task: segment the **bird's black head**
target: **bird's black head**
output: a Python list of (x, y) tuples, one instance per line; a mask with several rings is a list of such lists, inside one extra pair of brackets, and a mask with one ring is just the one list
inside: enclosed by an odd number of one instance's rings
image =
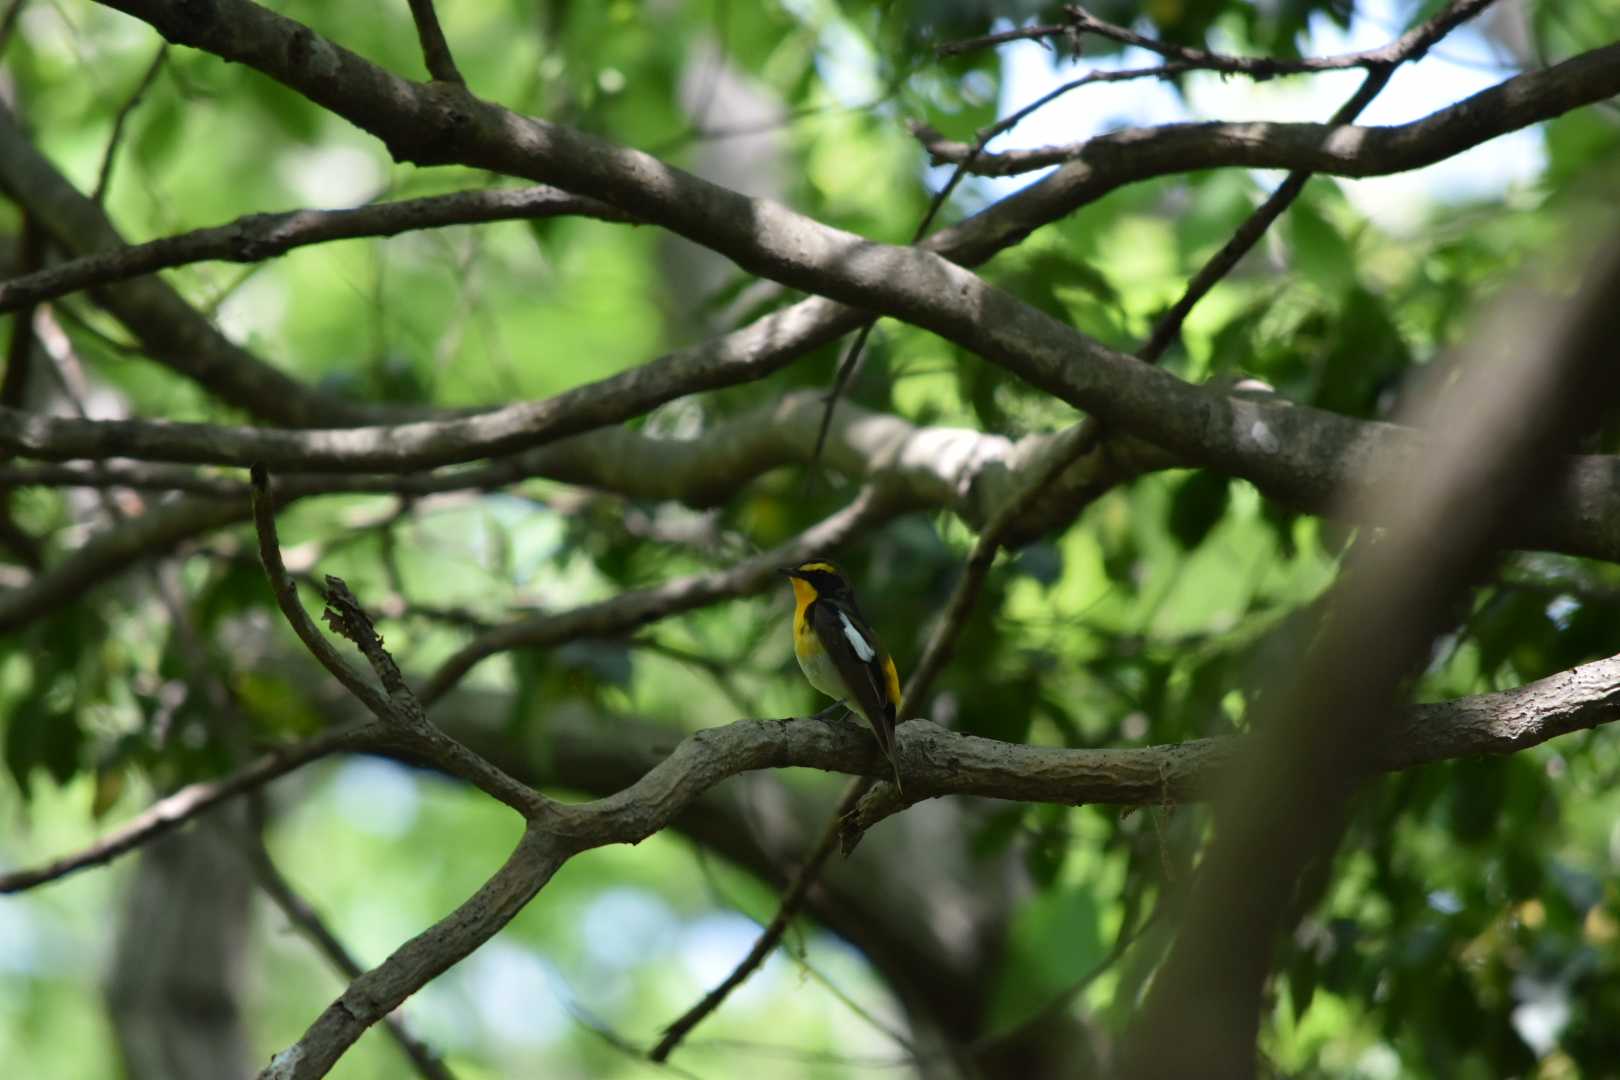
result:
[(833, 598), (847, 597), (851, 595), (852, 591), (848, 581), (837, 567), (829, 561), (817, 559), (792, 567), (784, 568), (780, 572), (789, 577), (802, 581), (813, 587), (817, 595)]

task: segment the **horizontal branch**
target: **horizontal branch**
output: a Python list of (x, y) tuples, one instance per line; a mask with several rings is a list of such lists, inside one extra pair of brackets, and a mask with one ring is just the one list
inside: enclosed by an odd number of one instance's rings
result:
[(1318, 57), (1287, 58), (1222, 54), (1161, 41), (1097, 18), (1078, 5), (1064, 5), (1067, 22), (1052, 24), (1038, 24), (941, 44), (934, 49), (939, 56), (951, 56), (1021, 40), (1072, 39), (1076, 41), (1087, 33), (1150, 51), (1187, 68), (1242, 75), (1261, 81), (1281, 76), (1386, 66), (1421, 55), (1427, 48), (1457, 25), (1491, 4), (1494, 0), (1472, 0), (1456, 7), (1442, 18), (1434, 19), (1377, 48)]
[(223, 225), (200, 229), (139, 244), (100, 251), (0, 283), (0, 314), (73, 292), (203, 261), (262, 262), (300, 247), (346, 239), (394, 236), (408, 231), (510, 220), (529, 220), (561, 216), (583, 216), (616, 223), (633, 221), (626, 213), (600, 202), (539, 185), (518, 189), (486, 189), (336, 210), (305, 209), (278, 213), (250, 214)]
[[(231, 341), (159, 277), (149, 276), (109, 285), (97, 293), (97, 302), (129, 329), (145, 351), (221, 399), (256, 416), (297, 427), (372, 422), (397, 412), (319, 392), (280, 371)], [(81, 253), (116, 250), (128, 246), (99, 204), (79, 191), (39, 152), (4, 105), (0, 103), (0, 189), (20, 206), (64, 249)]]
[(973, 144), (949, 141), (923, 125), (912, 128), (936, 164), (959, 164), (979, 175), (1008, 176), (1070, 162), (1083, 163), (1109, 175), (1122, 168), (1115, 158), (1129, 156), (1135, 179), (1222, 167), (1302, 170), (1345, 177), (1368, 177), (1408, 171), (1441, 161), (1480, 143), (1620, 93), (1620, 44), (1594, 50), (1543, 70), (1518, 75), (1416, 121), (1396, 126), (1333, 125), (1314, 123), (1188, 123), (1118, 130), (1073, 144), (975, 155)]
[[(719, 505), (756, 477), (783, 465), (810, 462), (823, 405), (818, 391), (792, 391), (768, 403), (721, 419), (691, 438), (663, 437), (624, 427), (608, 427), (559, 440), (547, 446), (474, 467), (405, 473), (277, 473), (277, 490), (282, 499), (344, 493), (381, 493), (415, 497), (451, 491), (491, 490), (536, 477), (599, 489), (632, 498), (676, 500), (695, 507)], [(821, 460), (834, 471), (855, 481), (880, 481), (919, 503), (954, 509), (974, 524), (998, 504), (1015, 473), (1052, 438), (1043, 434), (1014, 440), (965, 428), (920, 425), (853, 405), (837, 413)], [(249, 489), (245, 480), (222, 473), (134, 462), (99, 465), (0, 465), (0, 483), (13, 487), (89, 487), (181, 492), (226, 501), (246, 501)], [(236, 429), (218, 428), (217, 438), (228, 441)]]
[[(858, 722), (806, 719), (782, 721), (745, 720), (691, 734), (640, 778), (616, 794), (583, 805), (559, 807), (543, 829), (532, 826), (510, 861), (467, 903), (355, 982), (296, 1045), (301, 1052), (279, 1054), (264, 1076), (318, 1076), (358, 1036), (417, 989), (493, 935), (533, 896), (570, 854), (613, 843), (634, 843), (658, 831), (721, 780), (751, 769), (807, 767), (874, 777), (888, 776), (888, 763)], [(910, 721), (899, 728), (898, 743), (912, 798), (959, 794), (1071, 804), (1152, 805), (1203, 799), (1242, 749), (1243, 737), (1207, 739), (1173, 746), (1104, 750), (1034, 747), (951, 733), (927, 721)], [(1377, 767), (1391, 771), (1458, 757), (1512, 753), (1568, 733), (1620, 719), (1620, 659), (1611, 657), (1508, 691), (1410, 708), (1376, 756)], [(338, 747), (339, 732), (328, 746), (315, 740), (277, 765), (263, 763), (227, 780), (185, 789), (84, 854), (57, 861), (49, 867), (0, 877), (0, 891), (17, 891), (116, 856), (226, 797)], [(902, 806), (885, 784), (854, 812), (853, 825), (865, 830)]]
[[(969, 795), (1019, 801), (1130, 806), (1203, 801), (1212, 792), (1221, 772), (1240, 753), (1243, 736), (1225, 736), (1143, 748), (1075, 749), (1025, 745), (954, 733), (922, 719), (901, 724), (897, 741), (907, 782), (906, 804), (886, 784), (857, 809), (855, 821), (863, 830), (914, 801), (948, 795)], [(888, 764), (864, 727), (853, 720), (743, 720), (691, 734), (634, 783), (615, 794), (581, 806), (555, 806), (551, 819), (577, 849), (645, 839), (699, 793), (728, 776), (753, 769), (804, 767), (881, 779), (891, 774)], [(1466, 757), (1513, 754), (1572, 732), (1596, 728), (1620, 720), (1620, 656), (1589, 663), (1509, 690), (1408, 707), (1373, 760), (1380, 771), (1394, 771)], [(86, 867), (106, 863), (225, 800), (338, 750), (417, 754), (416, 748), (396, 745), (379, 721), (330, 732), (271, 754), (228, 779), (191, 785), (162, 800), (86, 850), (35, 869), (0, 875), (0, 894), (22, 891)], [(651, 805), (637, 810), (641, 798), (656, 793)]]
[[(546, 832), (531, 827), (512, 858), (473, 899), (360, 978), (261, 1076), (278, 1080), (321, 1076), (361, 1034), (421, 986), (494, 935), (543, 886), (570, 855), (610, 844), (638, 842), (659, 831), (715, 784), (746, 770), (799, 766), (882, 777), (889, 766), (864, 727), (849, 719), (781, 721), (744, 720), (694, 733), (635, 783), (606, 799), (562, 808)], [(926, 721), (910, 721), (897, 730), (898, 749), (912, 797), (963, 794), (1075, 804), (1156, 805), (1205, 798), (1242, 747), (1241, 736), (1130, 750), (1076, 750), (1025, 746), (952, 733)], [(1377, 756), (1377, 768), (1397, 769), (1446, 757), (1512, 752), (1565, 733), (1607, 723), (1620, 716), (1620, 659), (1608, 659), (1509, 692), (1412, 709)], [(879, 785), (854, 812), (854, 824), (865, 829), (902, 806), (889, 785)]]
[(741, 561), (725, 570), (688, 575), (649, 588), (621, 593), (607, 600), (562, 612), (535, 616), (482, 633), (447, 659), (422, 687), (419, 697), (429, 707), (460, 681), (477, 663), (500, 652), (549, 646), (580, 639), (621, 636), (659, 619), (758, 591), (778, 581), (776, 570), (841, 547), (851, 536), (905, 510), (905, 504), (883, 488), (869, 487), (853, 502), (775, 549)]
[[(394, 475), (278, 474), (275, 495), (278, 507), (299, 498), (334, 493), (380, 492), (412, 497), (459, 490), (493, 490), (534, 476), (586, 485), (631, 497), (678, 499), (694, 506), (719, 503), (749, 480), (779, 464), (809, 460), (822, 407), (817, 393), (808, 391), (787, 394), (773, 404), (729, 418), (692, 440), (665, 439), (614, 427), (567, 439), (535, 451), (470, 469)], [(180, 490), (200, 497), (162, 503), (99, 535), (20, 588), (0, 593), (0, 633), (12, 632), (57, 609), (141, 560), (164, 554), (189, 540), (249, 518), (248, 485), (237, 478), (168, 466), (118, 463), (95, 467), (0, 465), (0, 483)], [(949, 509), (974, 526), (995, 513), (1026, 468), (1039, 468), (1053, 450), (1054, 435), (1031, 435), (1015, 442), (965, 429), (920, 426), (850, 405), (841, 410), (830, 432), (825, 460), (853, 481), (881, 486), (900, 505)], [(1148, 446), (1119, 441), (1105, 460), (1099, 457), (1068, 470), (1050, 492), (1052, 504), (1030, 514), (1022, 535), (1038, 535), (1069, 520), (1078, 504), (1064, 495), (1128, 466), (1139, 470), (1173, 463)]]

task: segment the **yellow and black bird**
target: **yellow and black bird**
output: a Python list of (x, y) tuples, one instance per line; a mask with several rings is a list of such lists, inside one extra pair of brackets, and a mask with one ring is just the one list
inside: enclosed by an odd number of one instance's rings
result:
[(902, 697), (895, 664), (859, 611), (852, 588), (846, 577), (830, 561), (814, 560), (780, 571), (791, 579), (795, 597), (794, 628), (795, 655), (810, 685), (820, 692), (834, 698), (866, 720), (893, 770), (897, 789), (902, 787), (894, 752), (895, 728)]

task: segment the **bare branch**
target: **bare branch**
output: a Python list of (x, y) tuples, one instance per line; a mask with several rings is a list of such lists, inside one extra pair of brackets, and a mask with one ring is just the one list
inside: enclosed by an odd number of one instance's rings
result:
[(873, 783), (872, 778), (862, 778), (851, 783), (841, 796), (814, 849), (798, 868), (783, 895), (776, 913), (761, 933), (748, 953), (720, 983), (691, 1008), (666, 1027), (660, 1041), (646, 1054), (649, 1060), (662, 1063), (688, 1034), (723, 1003), (764, 961), (779, 943), (806, 900), (808, 893), (837, 844), (840, 820)]
[[(96, 299), (136, 335), (145, 350), (223, 400), (256, 415), (292, 425), (375, 422), (385, 411), (313, 391), (231, 342), (158, 277), (146, 277), (109, 286)], [(67, 249), (81, 252), (125, 247), (124, 241), (98, 204), (80, 192), (40, 154), (5, 107), (0, 104), (0, 189), (31, 213), (52, 238)]]
[[(243, 856), (248, 862), (260, 887), (282, 912), (291, 924), (299, 930), (332, 966), (348, 980), (361, 976), (363, 969), (315, 910), (293, 887), (279, 871), (260, 837), (255, 833), (246, 833), (239, 838)], [(382, 1018), (385, 1028), (411, 1062), (417, 1074), (429, 1080), (455, 1080), (454, 1074), (430, 1047), (412, 1034), (398, 1013), (391, 1013)]]
[[(1244, 221), (1218, 252), (1207, 261), (1188, 284), (1180, 298), (1156, 323), (1148, 340), (1136, 355), (1146, 363), (1156, 363), (1179, 336), (1181, 328), (1194, 306), (1241, 261), (1270, 227), (1301, 194), (1312, 174), (1309, 170), (1296, 170), (1291, 172), (1251, 215)], [(1351, 122), (1387, 84), (1395, 70), (1395, 66), (1381, 66), (1371, 70), (1356, 92), (1335, 113), (1328, 123), (1337, 126)]]
[(1373, 70), (1422, 55), (1434, 42), (1490, 5), (1494, 0), (1454, 0), (1444, 12), (1386, 45), (1375, 49), (1320, 58), (1286, 59), (1232, 56), (1173, 44), (1138, 34), (1130, 29), (1096, 18), (1080, 5), (1064, 5), (1073, 31), (1082, 34), (1092, 34), (1159, 54), (1169, 60), (1216, 72), (1247, 75), (1262, 80), (1286, 74), (1300, 74), (1357, 68)]
[[(950, 732), (925, 720), (906, 724), (908, 790), (923, 797), (961, 794), (1021, 801), (1138, 806), (1196, 801), (1207, 798), (1243, 746), (1243, 737), (1214, 738), (1156, 747), (1113, 749), (1071, 749), (1015, 744)], [(1393, 771), (1465, 757), (1512, 754), (1573, 732), (1620, 721), (1620, 656), (1593, 662), (1508, 691), (1407, 708), (1384, 742), (1373, 748), (1375, 769)], [(600, 843), (640, 840), (658, 827), (633, 805), (643, 794), (658, 796), (645, 811), (665, 823), (707, 787), (732, 774), (759, 768), (807, 767), (870, 777), (886, 776), (889, 767), (859, 723), (809, 719), (780, 721), (744, 720), (687, 736), (671, 755), (623, 792), (588, 805), (613, 816), (625, 833)], [(399, 753), (414, 761), (417, 753), (393, 746), (378, 721), (338, 730), (274, 752), (228, 779), (192, 785), (160, 801), (86, 850), (35, 869), (0, 875), (0, 894), (21, 891), (114, 858), (228, 798), (253, 789), (308, 762), (340, 750)], [(864, 830), (905, 806), (895, 798), (858, 807), (856, 824)], [(568, 834), (590, 847), (591, 831)], [(581, 808), (563, 807), (563, 818)]]
[(113, 169), (129, 118), (141, 102), (162, 69), (168, 55), (167, 43), (160, 45), (156, 53), (134, 89), (118, 110), (103, 157), (91, 198), (98, 203), (103, 202), (110, 183)]
[[(612, 843), (635, 843), (664, 827), (694, 799), (724, 778), (749, 769), (802, 766), (882, 777), (888, 766), (858, 722), (744, 720), (696, 732), (636, 783), (611, 796), (584, 805), (560, 807), (552, 833), (531, 827), (517, 853), (474, 900), (409, 943), (349, 988), (293, 1049), (278, 1055), (266, 1077), (317, 1077), (371, 1023), (498, 930), (571, 854)], [(908, 784), (927, 797), (955, 792), (1024, 800), (1152, 805), (1207, 797), (1245, 745), (1242, 736), (1131, 750), (1088, 750), (1036, 747), (955, 734), (922, 720), (908, 724)], [(1398, 769), (1447, 757), (1513, 752), (1561, 734), (1620, 719), (1620, 659), (1608, 659), (1501, 694), (1409, 709), (1383, 742), (1372, 747), (1375, 769)], [(899, 807), (867, 802), (862, 823), (866, 828)]]
[[(1085, 166), (1070, 182), (1120, 184), (1119, 175), (1128, 169), (1133, 180), (1216, 167), (1279, 168), (1351, 177), (1384, 175), (1421, 168), (1483, 142), (1585, 104), (1592, 104), (1620, 92), (1620, 45), (1611, 45), (1583, 54), (1544, 70), (1518, 75), (1424, 118), (1401, 125), (1374, 127), (1301, 123), (1189, 123), (1119, 130), (1074, 144), (978, 155), (968, 169), (979, 175), (1013, 175), (1068, 162)], [(936, 164), (964, 161), (972, 154), (971, 144), (948, 141), (926, 127), (913, 127)], [(1120, 155), (1137, 159), (1127, 164)]]
[[(1326, 507), (1336, 487), (1299, 459), (1320, 452), (1337, 467), (1331, 478), (1354, 476), (1357, 483), (1375, 483), (1414, 446), (1383, 437), (1397, 430), (1271, 403), (1220, 400), (1088, 339), (925, 250), (878, 245), (818, 224), (781, 207), (728, 192), (640, 154), (546, 122), (521, 117), (438, 84), (428, 93), (246, 0), (217, 0), (220, 18), (201, 24), (187, 18), (175, 0), (126, 0), (113, 6), (141, 13), (167, 33), (261, 68), (380, 135), (401, 159), (438, 162), (453, 144), (456, 161), (539, 177), (591, 193), (675, 230), (775, 279), (911, 321), (1003, 365), (1037, 387), (1202, 465), (1245, 477), (1296, 507)], [(1502, 120), (1503, 129), (1620, 89), (1620, 44), (1494, 88), (1450, 110), (1441, 137), (1470, 145), (1491, 132), (1480, 130), (1482, 115)], [(42, 430), (0, 413), (9, 446), (24, 453), (47, 448)], [(1578, 526), (1578, 519), (1530, 523), (1526, 540), (1542, 544), (1550, 531)], [(1337, 135), (1305, 156), (1339, 152), (1347, 141)], [(321, 64), (293, 65), (286, 58), (319, 49)], [(1073, 174), (1044, 198), (1074, 197)], [(970, 253), (978, 234), (968, 229), (956, 236)], [(1158, 130), (1173, 141), (1197, 126)], [(1396, 150), (1411, 142), (1401, 129), (1393, 129)], [(408, 451), (424, 433), (405, 430)], [(279, 443), (257, 449), (293, 451)], [(1601, 548), (1613, 542), (1587, 534)]]
[(0, 874), (0, 894), (19, 892), (58, 879), (83, 868), (104, 864), (173, 829), (227, 799), (255, 789), (310, 762), (337, 751), (368, 746), (379, 729), (375, 723), (323, 733), (301, 743), (274, 750), (251, 765), (223, 779), (192, 784), (164, 798), (85, 849), (33, 869)]
[(1301, 59), (1235, 56), (1180, 46), (1141, 35), (1127, 28), (1098, 19), (1079, 5), (1066, 5), (1067, 23), (1035, 25), (945, 44), (936, 48), (937, 55), (950, 56), (1020, 40), (1045, 40), (1059, 37), (1076, 41), (1087, 33), (1156, 53), (1171, 61), (1195, 69), (1246, 75), (1261, 81), (1280, 76), (1360, 68), (1373, 69), (1396, 61), (1396, 53), (1403, 58), (1418, 56), (1457, 25), (1487, 7), (1494, 0), (1475, 0), (1452, 4), (1449, 11), (1380, 48), (1323, 57)]
[(433, 80), (465, 86), (465, 81), (456, 66), (439, 22), (432, 0), (409, 0), (409, 7), (416, 26), (427, 69)]
[(595, 200), (571, 195), (544, 185), (520, 188), (484, 189), (336, 210), (304, 209), (280, 213), (247, 215), (226, 224), (84, 255), (49, 268), (0, 282), (0, 314), (29, 304), (163, 270), (209, 260), (249, 263), (261, 262), (301, 247), (345, 239), (392, 236), (415, 230), (511, 220), (533, 220), (562, 216), (581, 216), (612, 222), (632, 222), (628, 214)]
[(657, 619), (758, 591), (775, 581), (778, 567), (800, 561), (816, 552), (837, 548), (850, 537), (905, 509), (892, 493), (869, 486), (850, 504), (781, 546), (722, 570), (691, 575), (564, 612), (525, 619), (477, 637), (444, 662), (424, 686), (419, 697), (429, 707), (457, 684), (476, 664), (497, 653), (522, 648), (537, 648), (583, 638), (613, 637)]
[(1021, 40), (1037, 40), (1047, 43), (1047, 39), (1065, 36), (1073, 30), (1069, 23), (1059, 24), (1039, 24), (943, 43), (934, 48), (935, 53), (942, 57), (959, 55)]
[(411, 691), (369, 620), (341, 579), (327, 576), (327, 618), (334, 630), (353, 641), (371, 664), (387, 692), (386, 697), (343, 660), (304, 610), (281, 556), (266, 470), (254, 467), (252, 505), (262, 560), (282, 613), (313, 656), (383, 724), (383, 746), (419, 755), (431, 764), (465, 780), (532, 821), (555, 811), (553, 802), (514, 779), (432, 725), (427, 718), (423, 701)]
[(556, 836), (530, 827), (506, 862), (472, 897), (439, 922), (400, 947), (385, 962), (354, 979), (341, 996), (326, 1008), (297, 1042), (274, 1056), (270, 1064), (259, 1075), (261, 1080), (303, 1080), (325, 1076), (347, 1049), (372, 1025), (395, 1010), (408, 996), (465, 957), (505, 926), (544, 886), (569, 855)]
[[(277, 474), (274, 495), (278, 507), (296, 498), (338, 492), (384, 492), (413, 497), (454, 490), (498, 488), (533, 476), (598, 487), (636, 497), (677, 499), (699, 507), (719, 503), (749, 480), (778, 464), (807, 460), (821, 413), (819, 394), (807, 390), (785, 395), (772, 405), (731, 418), (690, 441), (655, 438), (627, 429), (606, 429), (560, 441), (539, 450), (470, 470), (399, 475)], [(118, 464), (84, 470), (59, 466), (0, 466), (0, 482), (186, 490), (206, 497), (156, 505), (120, 528), (102, 533), (24, 587), (0, 594), (0, 632), (14, 631), (122, 571), (137, 560), (166, 552), (185, 541), (251, 516), (248, 486), (237, 479), (160, 466)], [(1033, 435), (1014, 443), (967, 429), (917, 426), (851, 405), (840, 411), (826, 451), (828, 463), (852, 479), (881, 486), (909, 505), (949, 508), (972, 524), (984, 520), (998, 507), (1023, 470), (1039, 460), (1052, 435)], [(1123, 441), (1115, 443), (1116, 455), (1160, 466), (1174, 461), (1144, 445), (1128, 452)], [(1042, 530), (1067, 519), (1060, 507), (1030, 527)]]
[(378, 719), (387, 723), (395, 723), (396, 715), (389, 701), (342, 658), (305, 611), (283, 561), (276, 526), (268, 472), (261, 467), (255, 467), (252, 474), (252, 511), (258, 536), (260, 555), (278, 605), (287, 621), (312, 655)]
[[(1239, 228), (1223, 247), (1199, 270), (1172, 308), (1158, 320), (1149, 338), (1136, 355), (1147, 363), (1156, 363), (1176, 339), (1191, 309), (1242, 259), (1276, 219), (1295, 201), (1312, 175), (1309, 170), (1293, 170)], [(1352, 96), (1330, 117), (1329, 125), (1336, 128), (1351, 123), (1384, 88), (1400, 64), (1419, 58), (1428, 48), (1460, 24), (1488, 6), (1493, 0), (1454, 0), (1440, 14), (1371, 55), (1379, 58), (1370, 64), (1367, 76)]]

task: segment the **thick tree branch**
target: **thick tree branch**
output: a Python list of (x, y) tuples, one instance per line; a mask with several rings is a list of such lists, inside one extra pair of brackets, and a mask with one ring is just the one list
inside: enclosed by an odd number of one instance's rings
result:
[[(465, 906), (404, 946), (379, 967), (355, 982), (294, 1047), (278, 1055), (264, 1077), (319, 1077), (366, 1027), (495, 933), (538, 891), (569, 855), (610, 843), (635, 843), (662, 828), (701, 793), (728, 776), (748, 769), (802, 765), (881, 775), (887, 764), (858, 723), (803, 721), (742, 721), (688, 735), (673, 753), (634, 784), (613, 796), (561, 810), (553, 833), (531, 828), (507, 865)], [(932, 794), (978, 785), (977, 794), (1018, 791), (1009, 797), (1027, 799), (1038, 789), (1063, 802), (1127, 801), (1144, 805), (1204, 796), (1240, 746), (1237, 738), (1131, 751), (1048, 749), (961, 736), (917, 720), (908, 729), (908, 774)], [(1458, 755), (1522, 748), (1564, 732), (1612, 720), (1620, 713), (1620, 660), (1605, 660), (1504, 695), (1485, 695), (1464, 713), (1448, 745)], [(1377, 767), (1430, 759), (1437, 746), (1431, 735), (1406, 744), (1413, 722), (1433, 731), (1440, 716), (1457, 708), (1444, 704), (1409, 714), (1409, 724), (1393, 731), (1390, 742), (1376, 748)], [(1535, 720), (1526, 721), (1527, 696), (1540, 698)]]
[[(427, 162), (454, 160), (583, 190), (722, 252), (756, 272), (924, 326), (1008, 368), (1034, 385), (1198, 463), (1251, 479), (1273, 495), (1302, 508), (1324, 508), (1346, 477), (1361, 486), (1404, 471), (1417, 447), (1394, 429), (1279, 404), (1223, 400), (1099, 345), (925, 250), (881, 246), (815, 223), (778, 205), (728, 192), (650, 158), (553, 124), (521, 117), (440, 84), (421, 88), (398, 79), (287, 20), (243, 0), (216, 0), (217, 18), (199, 23), (184, 16), (176, 0), (130, 0), (112, 5), (141, 14), (172, 37), (256, 66), (381, 136), (401, 159)], [(1505, 84), (1452, 110), (1465, 118), (1453, 133), (1464, 142), (1485, 135), (1499, 115), (1483, 111), (1492, 104), (1519, 122), (1527, 100), (1556, 112), (1620, 89), (1619, 44)], [(1566, 498), (1522, 532), (1519, 542), (1588, 554), (1614, 553), (1620, 546), (1571, 512), (1578, 501)], [(5, 445), (26, 453), (50, 449), (42, 430), (5, 415)], [(427, 432), (407, 427), (407, 456), (417, 453)], [(1305, 458), (1317, 455), (1338, 467), (1318, 473)], [(338, 441), (321, 435), (322, 451), (339, 457)], [(273, 438), (264, 451), (291, 453), (294, 448)], [(363, 459), (392, 458), (384, 449), (368, 447)], [(184, 459), (198, 460), (196, 447), (187, 445)]]
[[(292, 925), (314, 946), (334, 969), (350, 980), (358, 978), (364, 970), (312, 906), (279, 871), (259, 835), (253, 834), (235, 838), (261, 889), (275, 904)], [(413, 1035), (397, 1012), (383, 1016), (384, 1027), (410, 1061), (415, 1072), (426, 1080), (455, 1080), (455, 1076), (431, 1047)]]
[[(821, 411), (819, 395), (806, 391), (786, 395), (774, 404), (724, 421), (694, 440), (668, 440), (618, 428), (599, 430), (489, 465), (459, 471), (400, 475), (277, 475), (274, 493), (279, 506), (301, 497), (338, 492), (387, 492), (405, 496), (501, 487), (532, 476), (584, 484), (639, 498), (675, 498), (699, 507), (719, 503), (754, 476), (776, 465), (808, 460)], [(162, 504), (98, 536), (23, 587), (0, 595), (0, 633), (16, 631), (143, 559), (160, 555), (191, 539), (250, 517), (247, 485), (237, 479), (160, 466), (114, 465), (82, 471), (62, 466), (0, 466), (0, 482), (91, 485), (186, 490), (205, 497)], [(949, 508), (973, 525), (989, 518), (1025, 470), (1036, 467), (1052, 452), (1054, 435), (1033, 435), (1015, 442), (965, 429), (917, 426), (851, 405), (842, 410), (831, 432), (826, 460), (852, 479), (884, 488), (905, 505)], [(1116, 475), (1111, 469), (1122, 460), (1144, 468), (1169, 466), (1175, 462), (1145, 444), (1114, 440), (1111, 460), (1069, 471), (1053, 493), (1059, 503), (1063, 492)], [(1030, 533), (1043, 532), (1072, 515), (1060, 504), (1024, 524)]]
[[(1206, 800), (1245, 743), (1242, 736), (1230, 736), (1155, 747), (1108, 749), (1069, 749), (1010, 743), (952, 732), (920, 719), (906, 724), (908, 803), (951, 794), (1078, 805), (1146, 806)], [(1572, 732), (1592, 729), (1620, 720), (1620, 656), (1597, 661), (1510, 690), (1408, 708), (1373, 752), (1373, 768), (1392, 772), (1458, 758), (1516, 753)], [(867, 731), (857, 721), (796, 720), (744, 720), (689, 735), (647, 775), (663, 770), (644, 790), (660, 792), (657, 814), (675, 814), (675, 803), (728, 776), (753, 769), (799, 767), (881, 778), (889, 768)], [(106, 863), (211, 807), (335, 751), (396, 752), (412, 760), (422, 760), (413, 750), (390, 748), (378, 722), (329, 733), (276, 752), (225, 780), (192, 785), (160, 801), (86, 850), (34, 869), (0, 875), (0, 894), (22, 891), (86, 867)], [(631, 832), (649, 827), (646, 815), (626, 810), (636, 785), (589, 806), (607, 810)], [(896, 798), (859, 807), (857, 823), (863, 830), (904, 807)], [(629, 835), (600, 842), (633, 842)], [(577, 842), (591, 834), (570, 832)]]

